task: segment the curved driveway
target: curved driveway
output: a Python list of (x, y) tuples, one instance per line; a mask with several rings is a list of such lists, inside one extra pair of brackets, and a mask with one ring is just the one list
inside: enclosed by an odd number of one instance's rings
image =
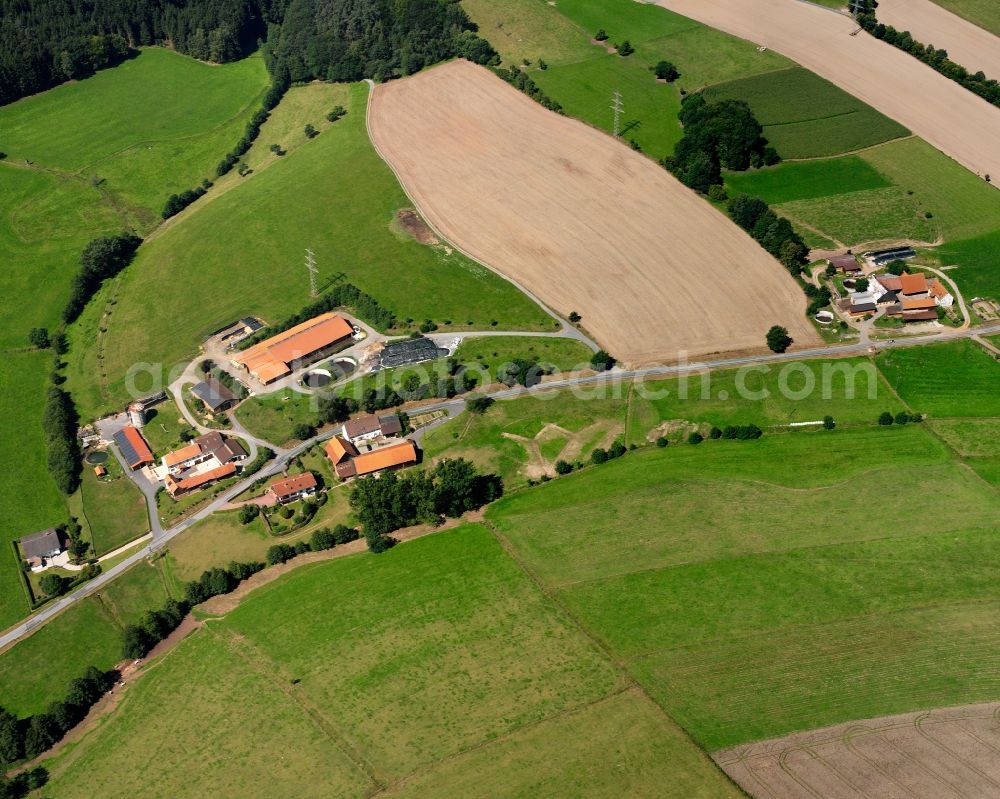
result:
[[(168, 530), (150, 544), (29, 619), (0, 635), (0, 650), (27, 635), (78, 601), (97, 591), (120, 574), (143, 559), (163, 549), (174, 537), (221, 508), (257, 480), (275, 475), (283, 471), (287, 463), (318, 442), (324, 441), (336, 433), (334, 428), (281, 453), (277, 458), (258, 472), (246, 478), (222, 493), (207, 506)], [(568, 378), (544, 383), (529, 389), (518, 387), (491, 392), (490, 397), (500, 400), (557, 389), (657, 377), (668, 377), (710, 369), (773, 364), (802, 359), (865, 354), (870, 350), (869, 345), (859, 343), (845, 346), (833, 346), (768, 355), (751, 356), (630, 370), (617, 370), (588, 376)], [(1000, 333), (1000, 321), (972, 329), (946, 331), (913, 339), (873, 343), (870, 348), (897, 349)], [(452, 413), (464, 410), (464, 398), (420, 406), (419, 411), (447, 410)]]

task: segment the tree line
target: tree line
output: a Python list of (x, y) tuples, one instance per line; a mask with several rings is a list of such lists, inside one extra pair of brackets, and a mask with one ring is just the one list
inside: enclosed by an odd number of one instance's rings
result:
[(79, 0), (71, 4), (55, 0), (0, 0), (0, 105), (54, 86), (64, 81), (85, 77), (127, 58), (138, 46), (163, 45), (201, 60), (219, 63), (240, 59), (267, 41), (266, 55), (271, 72), (295, 82), (314, 80), (356, 81), (366, 77), (379, 81), (414, 73), (431, 64), (459, 55), (485, 65), (497, 57), (493, 48), (476, 34), (476, 28), (456, 0), (184, 0)]
[(497, 474), (479, 474), (471, 462), (461, 458), (445, 460), (429, 471), (410, 471), (401, 476), (391, 471), (384, 473), (377, 478), (367, 477), (356, 480), (350, 496), (350, 503), (362, 525), (369, 549), (376, 553), (384, 551), (397, 543), (388, 535), (397, 529), (421, 523), (436, 524), (444, 517), (456, 518), (468, 511), (477, 509), (501, 496), (503, 491), (502, 481)]
[(83, 0), (69, 3), (58, 0), (0, 0), (0, 105), (49, 88), (67, 80), (86, 77), (101, 69), (116, 65), (133, 53), (133, 48), (146, 45), (165, 45), (204, 61), (224, 62), (240, 58), (253, 50), (270, 21), (279, 21), (287, 1), (281, 0), (186, 0), (182, 3), (171, 0)]
[(0, 708), (0, 775), (8, 768), (23, 759), (32, 759), (48, 750), (86, 716), (92, 706), (113, 686), (120, 676), (118, 670), (102, 671), (91, 665), (82, 676), (72, 680), (63, 699), (51, 702), (44, 711), (20, 720), (4, 708)]
[(63, 321), (68, 324), (76, 320), (86, 305), (100, 288), (104, 280), (115, 276), (130, 263), (143, 239), (127, 232), (116, 235), (99, 237), (90, 241), (81, 253), (80, 268), (74, 278), (69, 298), (62, 314)]
[(731, 219), (747, 232), (766, 250), (783, 264), (795, 278), (799, 275), (808, 255), (808, 248), (787, 218), (778, 216), (763, 199), (744, 195), (739, 195), (729, 200), (726, 207)]
[(47, 454), (47, 467), (54, 482), (61, 492), (67, 495), (71, 494), (78, 488), (81, 472), (81, 460), (79, 444), (77, 436), (78, 417), (70, 395), (54, 384), (48, 390), (42, 422)]
[(869, 8), (868, 12), (857, 15), (857, 21), (869, 34), (894, 46), (910, 54), (950, 79), (994, 105), (1000, 107), (1000, 81), (988, 78), (981, 70), (971, 74), (966, 68), (950, 59), (946, 50), (937, 48), (930, 44), (924, 44), (914, 39), (909, 31), (899, 31), (892, 26), (879, 23), (873, 8)]

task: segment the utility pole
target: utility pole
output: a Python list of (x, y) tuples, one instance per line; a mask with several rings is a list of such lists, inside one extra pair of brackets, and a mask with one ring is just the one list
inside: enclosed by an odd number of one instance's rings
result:
[(313, 299), (318, 296), (317, 276), (317, 269), (313, 251), (309, 247), (306, 250), (305, 262), (306, 268), (309, 273), (310, 287), (310, 295)]
[(620, 136), (621, 128), (620, 124), (623, 108), (621, 95), (619, 91), (615, 91), (613, 97), (613, 102), (611, 107), (614, 113), (613, 130), (613, 136), (616, 138)]

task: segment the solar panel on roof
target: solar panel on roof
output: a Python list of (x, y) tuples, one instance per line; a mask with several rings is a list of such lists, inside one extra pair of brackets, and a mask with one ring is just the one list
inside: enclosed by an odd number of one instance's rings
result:
[(432, 340), (425, 338), (416, 338), (387, 345), (382, 351), (380, 357), (380, 365), (386, 368), (435, 359), (448, 355), (448, 350), (437, 346)]
[(113, 435), (114, 439), (127, 463), (131, 465), (138, 463), (140, 458), (132, 443), (127, 436), (124, 430), (120, 430)]

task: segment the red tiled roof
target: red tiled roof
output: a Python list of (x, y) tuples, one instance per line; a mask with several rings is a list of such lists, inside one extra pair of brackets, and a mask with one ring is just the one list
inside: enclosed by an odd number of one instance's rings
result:
[(132, 453), (122, 452), (130, 466), (134, 469), (153, 462), (153, 455), (138, 429), (133, 426), (126, 426), (118, 434), (124, 438), (131, 447)]
[(908, 295), (924, 293), (928, 292), (928, 286), (926, 276), (922, 273), (913, 274), (905, 273), (900, 276), (901, 288), (901, 293)]
[(179, 481), (168, 475), (165, 480), (165, 487), (172, 496), (178, 493), (183, 493), (203, 486), (236, 473), (236, 464), (229, 463)]
[(415, 463), (417, 459), (417, 449), (411, 440), (407, 439), (402, 442), (390, 446), (384, 447), (360, 455), (352, 459), (357, 475), (369, 474), (387, 468), (404, 465), (410, 463)]
[(318, 316), (254, 345), (233, 358), (234, 362), (242, 364), (262, 382), (266, 383), (290, 372), (289, 365), (352, 335), (352, 326), (342, 317), (332, 312)]
[(304, 473), (273, 483), (268, 488), (279, 500), (296, 495), (305, 490), (316, 488), (318, 484), (313, 472), (304, 472)]

